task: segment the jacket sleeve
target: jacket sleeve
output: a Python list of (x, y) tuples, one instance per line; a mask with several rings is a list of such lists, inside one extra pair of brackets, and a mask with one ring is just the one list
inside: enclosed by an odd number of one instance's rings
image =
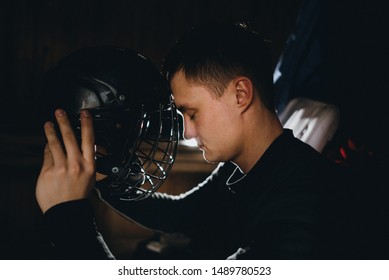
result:
[(54, 251), (54, 258), (59, 259), (86, 259), (90, 260), (99, 259), (114, 259), (114, 257), (108, 248), (101, 235), (98, 231), (94, 220), (94, 216), (92, 206), (90, 200), (86, 199), (65, 202), (54, 206), (45, 213), (43, 219), (45, 229)]
[(203, 224), (205, 219), (209, 218), (211, 211), (214, 207), (214, 200), (218, 179), (223, 168), (223, 164), (219, 164), (209, 177), (195, 187), (188, 191), (178, 195), (171, 195), (164, 193), (157, 192), (146, 199), (138, 201), (129, 201), (123, 200), (116, 196), (111, 195), (110, 189), (108, 185), (97, 185), (96, 190), (101, 200), (112, 208), (121, 215), (130, 220), (142, 226), (152, 230), (170, 233), (182, 233), (191, 236), (193, 232), (200, 230), (198, 226)]

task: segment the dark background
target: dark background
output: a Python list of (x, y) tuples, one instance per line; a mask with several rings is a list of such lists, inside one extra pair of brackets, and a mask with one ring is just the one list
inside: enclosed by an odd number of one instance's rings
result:
[[(41, 216), (34, 197), (35, 181), (40, 168), (43, 145), (42, 124), (37, 122), (35, 110), (45, 72), (64, 56), (81, 47), (101, 44), (132, 48), (148, 57), (159, 67), (166, 52), (179, 35), (191, 27), (208, 20), (243, 20), (269, 40), (273, 61), (275, 66), (284, 48), (287, 38), (293, 32), (302, 0), (213, 0), (195, 1), (173, 0), (163, 1), (153, 0), (69, 1), (61, 0), (43, 1), (15, 0), (0, 0), (0, 198), (0, 259), (46, 258), (44, 236), (40, 228)], [(388, 78), (387, 61), (388, 51), (386, 41), (387, 34), (386, 13), (382, 5), (375, 1), (322, 1), (318, 35), (323, 51), (320, 74), (323, 81), (324, 98), (339, 107), (341, 114), (340, 128), (332, 144), (331, 156), (338, 158), (338, 148), (347, 144), (347, 139), (351, 139), (358, 147), (349, 154), (346, 164), (351, 165), (357, 173), (364, 174), (361, 181), (362, 192), (378, 205), (386, 205), (387, 195), (385, 176), (387, 169), (387, 151), (386, 147), (387, 113)], [(373, 214), (360, 211), (359, 215), (378, 220), (378, 235), (382, 235), (387, 229), (387, 221), (382, 220), (382, 208), (375, 208)]]
[(274, 42), (272, 49), (276, 60), (293, 23), (301, 0), (281, 1), (265, 1), (243, 0), (238, 2), (232, 1), (159, 1), (155, 0), (71, 1), (56, 0), (46, 1), (30, 1), (26, 0), (4, 1), (0, 5), (0, 66), (0, 84), (2, 104), (8, 104), (1, 109), (1, 123), (24, 119), (24, 115), (33, 117), (32, 105), (40, 92), (41, 81), (45, 72), (63, 56), (80, 47), (89, 45), (104, 44), (133, 48), (150, 58), (159, 67), (166, 52), (180, 34), (192, 26), (207, 20), (246, 19), (267, 38)]

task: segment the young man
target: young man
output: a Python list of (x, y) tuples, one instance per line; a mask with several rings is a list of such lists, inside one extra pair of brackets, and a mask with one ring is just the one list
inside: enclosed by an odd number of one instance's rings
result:
[[(191, 238), (188, 258), (206, 259), (297, 259), (340, 258), (342, 253), (339, 247), (338, 225), (333, 218), (342, 214), (336, 211), (333, 193), (340, 181), (338, 166), (328, 161), (311, 147), (295, 138), (290, 130), (284, 130), (275, 112), (271, 62), (264, 39), (241, 24), (216, 24), (197, 27), (180, 38), (166, 58), (163, 68), (176, 104), (184, 119), (184, 135), (186, 139), (194, 138), (207, 161), (220, 163), (216, 169), (205, 181), (186, 193), (176, 196), (159, 193), (141, 201), (131, 202), (119, 199), (103, 184), (97, 184), (96, 189), (103, 200), (124, 215), (150, 228), (168, 232), (182, 232)], [(51, 124), (45, 125), (48, 144), (41, 173), (37, 183), (37, 198), (45, 217), (54, 245), (62, 249), (66, 258), (95, 258), (112, 257), (93, 225), (93, 217), (87, 196), (94, 184), (93, 136), (92, 119), (86, 110), (81, 115), (82, 144), (80, 152), (71, 130), (71, 125), (63, 111), (58, 110), (56, 116), (63, 138), (67, 156), (62, 149)], [(67, 224), (58, 222), (66, 217)], [(68, 218), (77, 212), (78, 218)]]

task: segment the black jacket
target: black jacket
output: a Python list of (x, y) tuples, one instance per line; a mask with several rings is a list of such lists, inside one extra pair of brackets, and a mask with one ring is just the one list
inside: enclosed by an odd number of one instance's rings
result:
[[(345, 192), (341, 191), (343, 186), (342, 171), (339, 166), (325, 158), (308, 145), (295, 138), (290, 130), (285, 130), (283, 134), (275, 140), (248, 174), (243, 175), (232, 162), (221, 164), (205, 181), (186, 193), (176, 196), (158, 193), (145, 200), (133, 202), (122, 201), (112, 196), (102, 183), (96, 187), (102, 199), (125, 216), (147, 227), (165, 232), (183, 233), (191, 238), (191, 259), (339, 259), (344, 257), (345, 225)], [(93, 212), (88, 199), (59, 204), (45, 213), (47, 229), (54, 245), (62, 258), (85, 258), (90, 259), (113, 258), (100, 235), (96, 230), (93, 219)]]

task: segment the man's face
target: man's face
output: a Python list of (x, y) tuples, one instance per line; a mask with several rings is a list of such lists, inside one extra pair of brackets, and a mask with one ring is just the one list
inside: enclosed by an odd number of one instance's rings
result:
[(184, 135), (185, 139), (195, 139), (200, 150), (202, 150), (205, 160), (212, 162), (223, 162), (233, 160), (241, 149), (240, 145), (241, 139), (239, 131), (239, 113), (236, 107), (236, 97), (233, 83), (229, 84), (221, 97), (216, 97), (206, 86), (187, 80), (183, 72), (179, 71), (174, 76), (171, 82), (171, 86), (176, 104), (178, 109), (182, 114), (184, 119)]

